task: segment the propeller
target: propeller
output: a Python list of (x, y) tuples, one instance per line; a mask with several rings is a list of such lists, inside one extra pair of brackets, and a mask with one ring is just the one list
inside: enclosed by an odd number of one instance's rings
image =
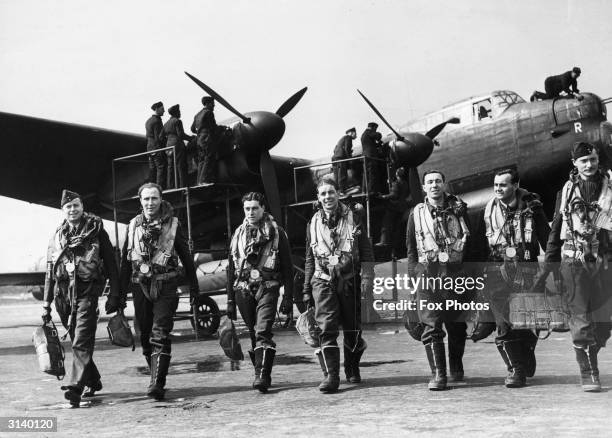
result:
[(300, 90), (293, 95), (282, 104), (278, 109), (276, 113), (279, 117), (284, 118), (295, 106), (301, 99), (306, 92), (309, 87), (305, 87)]
[(371, 108), (386, 125), (395, 135), (397, 139), (398, 140), (403, 141), (404, 139), (388, 122), (382, 115), (378, 110), (368, 99), (358, 88), (357, 90), (358, 92), (361, 96)]
[(426, 136), (427, 137), (433, 140), (444, 128), (447, 124), (456, 124), (460, 123), (460, 119), (456, 117), (453, 117), (448, 120), (435, 126), (431, 129), (425, 134)]
[[(418, 203), (423, 202), (423, 195), (419, 173), (416, 166), (410, 166), (408, 169), (408, 179), (410, 191), (413, 202)], [(408, 141), (395, 130), (382, 115), (360, 90), (357, 90), (360, 95), (378, 116), (396, 136), (394, 147), (397, 147), (402, 144), (407, 147), (415, 147), (415, 145)], [(447, 122), (445, 122), (437, 133), (440, 132)], [(430, 140), (434, 137), (427, 136)]]
[(274, 165), (269, 152), (267, 149), (263, 149), (260, 156), (260, 172), (268, 204), (270, 208), (270, 212), (277, 222), (281, 221), (280, 193), (279, 192), (277, 179)]
[(307, 86), (300, 90), (287, 99), (278, 109), (275, 114), (263, 111), (248, 113), (251, 117), (246, 116), (237, 110), (215, 91), (204, 83), (187, 72), (184, 72), (187, 76), (223, 106), (241, 119), (243, 124), (234, 125), (234, 136), (239, 135), (242, 152), (252, 158), (259, 152), (259, 170), (271, 214), (280, 222), (281, 216), (280, 194), (274, 164), (269, 151), (281, 138), (285, 129), (283, 118), (295, 107), (307, 91)]
[(243, 123), (248, 124), (250, 123), (250, 119), (238, 111), (221, 96), (211, 88), (198, 79), (187, 72), (185, 72), (186, 75), (195, 82), (195, 83), (223, 106), (242, 120)]
[(423, 195), (421, 179), (417, 167), (410, 167), (408, 170), (408, 179), (411, 197), (414, 204), (422, 203), (424, 199)]

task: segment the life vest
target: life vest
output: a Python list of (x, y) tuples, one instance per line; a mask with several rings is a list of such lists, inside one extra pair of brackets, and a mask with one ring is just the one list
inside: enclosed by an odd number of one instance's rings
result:
[(338, 263), (341, 265), (352, 262), (359, 263), (359, 248), (354, 243), (356, 236), (360, 231), (356, 225), (353, 211), (344, 204), (338, 203), (341, 210), (339, 220), (336, 226), (336, 239), (332, 238), (331, 231), (327, 225), (323, 221), (325, 213), (321, 210), (317, 211), (313, 217), (310, 224), (310, 235), (311, 241), (310, 245), (317, 264), (317, 269), (322, 270), (328, 266), (330, 256), (338, 256)]
[[(413, 215), (414, 219), (418, 258), (419, 263), (426, 264), (434, 262), (451, 263), (458, 263), (463, 260), (464, 250), (469, 231), (462, 215), (458, 217), (447, 209), (443, 217), (434, 219), (429, 209), (424, 203), (420, 203), (415, 207)], [(439, 258), (442, 253), (446, 254), (441, 261)], [(457, 197), (454, 202), (461, 202)], [(447, 235), (439, 235), (444, 232)], [(440, 230), (436, 234), (436, 229)]]
[[(85, 213), (83, 226), (78, 236), (68, 236), (68, 225), (66, 221), (56, 230), (48, 248), (48, 257), (52, 264), (52, 270), (57, 281), (65, 281), (71, 279), (71, 272), (82, 281), (88, 282), (102, 279), (103, 265), (100, 253), (100, 246), (98, 234), (102, 228), (102, 222), (99, 217)], [(81, 240), (77, 244), (71, 245), (71, 240)]]
[(174, 243), (178, 226), (178, 218), (172, 217), (168, 220), (163, 220), (161, 226), (161, 232), (154, 250), (150, 255), (149, 251), (143, 243), (143, 237), (145, 230), (143, 223), (143, 217), (140, 215), (131, 220), (128, 227), (128, 235), (127, 258), (132, 263), (133, 273), (140, 273), (141, 266), (146, 263), (151, 267), (154, 273), (162, 273), (166, 272), (171, 268), (178, 266), (177, 255), (174, 247)]
[[(494, 256), (506, 260), (524, 260), (530, 258), (528, 246), (532, 243), (533, 229), (533, 212), (532, 207), (524, 202), (524, 197), (531, 194), (521, 189), (516, 192), (518, 206), (510, 221), (506, 218), (500, 201), (495, 198), (491, 199), (486, 205), (484, 213), (484, 218), (487, 239)], [(514, 232), (512, 236), (508, 235), (511, 228)], [(509, 250), (515, 249), (514, 255)], [(537, 200), (536, 196), (532, 196)]]
[[(602, 188), (598, 199), (595, 203), (590, 205), (583, 201), (577, 182), (571, 179), (566, 182), (562, 190), (559, 212), (562, 216), (562, 223), (560, 235), (561, 239), (565, 241), (562, 255), (584, 261), (584, 253), (589, 253), (600, 262), (599, 251), (599, 242), (598, 238), (600, 230), (606, 230), (608, 234), (608, 242), (612, 242), (612, 182), (605, 174), (602, 178)], [(577, 203), (587, 210), (582, 217), (574, 206)]]
[(258, 256), (258, 260), (252, 264), (247, 261), (248, 254), (246, 253), (247, 241), (247, 237), (246, 232), (248, 228), (248, 222), (245, 220), (235, 232), (232, 238), (230, 246), (235, 269), (241, 269), (245, 272), (255, 269), (264, 274), (265, 280), (271, 278), (270, 273), (277, 273), (279, 269), (279, 258), (278, 251), (280, 235), (280, 231), (278, 225), (271, 215), (266, 214), (263, 220), (263, 232), (267, 234), (272, 234), (260, 250)]

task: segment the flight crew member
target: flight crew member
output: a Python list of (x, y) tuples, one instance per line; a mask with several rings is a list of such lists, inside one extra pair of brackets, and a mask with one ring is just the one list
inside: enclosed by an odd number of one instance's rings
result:
[[(355, 126), (349, 129), (348, 129), (338, 142), (334, 149), (332, 161), (352, 158), (353, 146), (353, 141), (357, 135)], [(347, 186), (348, 170), (350, 166), (350, 162), (342, 162), (333, 164), (335, 178), (341, 192), (345, 191)]]
[(601, 389), (597, 357), (600, 348), (604, 347), (610, 335), (612, 269), (608, 267), (612, 256), (612, 182), (599, 166), (599, 153), (597, 147), (587, 142), (580, 142), (575, 144), (572, 150), (572, 162), (575, 167), (570, 174), (569, 179), (558, 194), (554, 217), (546, 251), (546, 270), (559, 271), (565, 288), (570, 315), (569, 323), (575, 352), (580, 371), (583, 391), (598, 393)]
[(379, 165), (378, 161), (367, 158), (374, 158), (376, 159), (380, 157), (379, 150), (382, 136), (380, 132), (377, 132), (378, 124), (374, 122), (369, 122), (365, 131), (361, 134), (361, 140), (363, 155), (366, 159), (366, 174), (369, 192), (377, 193), (381, 192)]
[(479, 222), (475, 238), (482, 258), (488, 262), (485, 267), (486, 279), (485, 293), (491, 305), (498, 331), (495, 342), (509, 372), (504, 385), (509, 388), (517, 388), (525, 386), (527, 377), (532, 377), (535, 372), (535, 348), (538, 338), (530, 329), (513, 329), (509, 319), (509, 295), (514, 292), (525, 292), (532, 289), (538, 268), (537, 257), (540, 251), (540, 246), (545, 249), (550, 230), (539, 195), (519, 188), (519, 175), (515, 169), (503, 169), (496, 173), (494, 179), (494, 197), (488, 201), (483, 212), (479, 214)]
[[(99, 217), (84, 212), (81, 196), (74, 192), (64, 189), (61, 200), (61, 206), (66, 218), (55, 231), (49, 243), (43, 303), (44, 312), (42, 320), (50, 321), (51, 303), (55, 296), (55, 306), (63, 325), (68, 331), (72, 344), (73, 358), (70, 384), (61, 388), (66, 391), (64, 395), (73, 407), (78, 407), (82, 396), (93, 396), (95, 392), (102, 389), (101, 377), (93, 359), (98, 313), (98, 298), (103, 292), (107, 277), (110, 285), (110, 292), (106, 307), (106, 313), (112, 313), (125, 306), (125, 298), (120, 296), (118, 271), (112, 245)], [(90, 389), (83, 394), (85, 386)]]
[(398, 243), (405, 240), (405, 236), (395, 236), (406, 230), (405, 226), (409, 212), (409, 208), (413, 206), (411, 199), (410, 187), (407, 178), (407, 173), (405, 168), (401, 167), (396, 170), (396, 178), (391, 185), (390, 193), (381, 196), (381, 199), (388, 200), (386, 207), (381, 229), (380, 240), (375, 246), (386, 246), (394, 243), (394, 250), (398, 253), (399, 248)]
[(143, 211), (130, 221), (127, 230), (122, 256), (120, 278), (121, 290), (126, 291), (131, 284), (134, 300), (135, 316), (140, 325), (142, 351), (150, 368), (151, 378), (147, 395), (158, 400), (164, 399), (166, 378), (171, 358), (171, 344), (170, 333), (173, 327), (173, 321), (178, 303), (177, 287), (178, 283), (178, 261), (179, 257), (183, 266), (190, 291), (192, 305), (198, 293), (198, 283), (194, 264), (185, 236), (169, 202), (162, 200), (161, 187), (153, 183), (146, 183), (139, 188), (138, 194)]
[(553, 99), (559, 97), (560, 93), (565, 92), (568, 96), (575, 95), (581, 101), (582, 97), (579, 93), (577, 85), (577, 79), (581, 74), (581, 69), (578, 67), (574, 67), (573, 69), (562, 74), (548, 77), (545, 80), (545, 93), (537, 92), (539, 91), (534, 92), (531, 98), (531, 102), (537, 99)]
[[(165, 111), (164, 106), (162, 102), (156, 102), (150, 108), (155, 112), (145, 123), (147, 146), (147, 152), (162, 148), (163, 123), (161, 117)], [(148, 181), (156, 183), (162, 187), (165, 185), (166, 173), (166, 159), (163, 153), (148, 154), (150, 172)]]
[[(466, 204), (459, 198), (446, 192), (445, 176), (439, 170), (429, 170), (423, 174), (423, 187), (426, 197), (424, 202), (416, 205), (408, 218), (406, 239), (408, 271), (410, 276), (417, 277), (423, 274), (424, 278), (453, 278), (466, 275), (461, 262), (468, 261), (471, 255), (468, 248), (470, 235)], [(469, 301), (468, 292), (461, 294), (452, 289), (445, 289), (434, 284), (435, 288), (420, 287), (416, 293), (418, 302), (438, 303), (435, 309), (424, 307), (418, 309), (419, 318), (424, 327), (421, 339), (424, 345), (431, 370), (432, 377), (428, 384), (429, 390), (444, 390), (447, 386), (447, 375), (443, 323), (448, 333), (450, 379), (454, 381), (463, 381), (464, 373), (462, 361), (467, 333), (467, 325), (465, 321), (465, 313), (445, 306), (445, 300)]]
[(208, 183), (213, 183), (216, 181), (217, 165), (217, 152), (216, 148), (218, 127), (214, 115), (214, 99), (209, 96), (204, 96), (201, 100), (204, 108), (197, 113), (191, 127), (191, 131), (197, 135), (198, 158), (197, 184)]
[(286, 233), (269, 213), (265, 212), (265, 199), (262, 193), (250, 192), (243, 196), (242, 201), (245, 219), (235, 232), (231, 240), (228, 270), (228, 291), (227, 312), (230, 319), (236, 320), (236, 304), (249, 331), (251, 342), (249, 354), (255, 370), (255, 377), (252, 386), (264, 394), (271, 385), (271, 373), (277, 346), (273, 340), (272, 327), (275, 319), (280, 286), (284, 286), (283, 302), (280, 309), (282, 313), (291, 313), (293, 302), (293, 268), (289, 243)]
[[(170, 107), (168, 111), (171, 117), (163, 126), (163, 137), (166, 138), (166, 144), (161, 147), (170, 147), (174, 146), (176, 151), (176, 159), (178, 183), (178, 187), (187, 187), (187, 153), (185, 145), (183, 142), (185, 140), (189, 141), (191, 137), (185, 134), (182, 122), (180, 119), (181, 115), (179, 104)], [(166, 188), (170, 189), (175, 187), (173, 152), (169, 150), (170, 151), (166, 151), (167, 161), (167, 183)]]
[(324, 376), (318, 390), (324, 392), (336, 392), (339, 386), (340, 349), (337, 343), (340, 324), (344, 334), (344, 368), (347, 381), (358, 384), (361, 380), (359, 365), (361, 357), (367, 345), (361, 334), (361, 294), (372, 290), (373, 272), (373, 251), (365, 230), (361, 215), (339, 201), (338, 196), (338, 185), (333, 179), (323, 178), (317, 185), (318, 209), (307, 226), (306, 233), (305, 281), (303, 291), (303, 301), (309, 306), (314, 305), (316, 322), (321, 330), (320, 339), (321, 348), (316, 351)]

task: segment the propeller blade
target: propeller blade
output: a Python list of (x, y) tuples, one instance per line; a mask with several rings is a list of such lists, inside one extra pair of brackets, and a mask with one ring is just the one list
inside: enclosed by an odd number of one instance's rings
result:
[(260, 174), (262, 178), (266, 198), (270, 208), (270, 212), (277, 222), (277, 223), (281, 223), (281, 210), (280, 197), (275, 169), (274, 170), (274, 165), (268, 150), (264, 149), (261, 153), (260, 158)]
[(456, 124), (460, 123), (460, 119), (456, 117), (454, 117), (434, 127), (425, 134), (428, 137), (433, 140), (444, 128), (447, 124)]
[(245, 116), (233, 107), (222, 97), (212, 89), (198, 79), (187, 72), (184, 73), (212, 97), (228, 110), (240, 118), (241, 118), (243, 123), (250, 123), (250, 118)]
[(277, 115), (283, 118), (290, 112), (301, 99), (309, 87), (305, 87), (300, 90), (288, 99), (280, 106), (276, 112)]
[(357, 91), (366, 102), (371, 108), (386, 125), (394, 134), (398, 140), (403, 140), (403, 138), (388, 122), (377, 109), (359, 89)]
[(418, 169), (411, 166), (408, 170), (408, 179), (412, 200), (415, 205), (419, 203), (423, 202), (424, 198), (423, 195), (422, 186), (419, 174)]

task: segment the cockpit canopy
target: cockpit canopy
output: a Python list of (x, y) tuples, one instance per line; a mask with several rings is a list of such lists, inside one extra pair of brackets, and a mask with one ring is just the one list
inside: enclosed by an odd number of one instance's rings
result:
[(447, 125), (443, 132), (447, 132), (452, 130), (479, 123), (485, 123), (500, 116), (507, 108), (516, 103), (523, 103), (526, 101), (515, 92), (507, 90), (497, 90), (487, 95), (475, 96), (455, 103), (447, 106), (440, 110), (426, 115), (419, 119), (409, 123), (405, 127), (401, 127), (401, 131), (417, 132), (426, 132), (435, 126), (453, 117), (459, 117), (460, 123)]

